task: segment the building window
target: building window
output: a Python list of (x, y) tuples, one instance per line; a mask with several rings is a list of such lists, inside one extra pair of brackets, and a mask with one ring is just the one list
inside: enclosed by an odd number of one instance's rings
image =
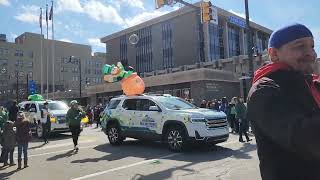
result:
[(124, 63), (128, 63), (127, 52), (127, 39), (126, 35), (124, 35), (120, 37), (120, 61)]
[(220, 50), (219, 33), (219, 26), (215, 24), (211, 23), (209, 23), (209, 43), (210, 53), (211, 61), (220, 59)]
[(224, 43), (224, 30), (223, 26), (219, 24), (219, 49), (220, 59), (224, 59), (225, 58), (224, 51), (225, 53), (224, 46), (225, 48)]
[(22, 57), (23, 55), (23, 51), (21, 50), (16, 50), (15, 52), (15, 56), (18, 56)]
[(29, 67), (33, 67), (33, 62), (26, 62), (26, 66)]
[(136, 64), (138, 73), (148, 72), (153, 71), (152, 64), (153, 53), (152, 52), (152, 41), (151, 26), (144, 28), (137, 31), (136, 33), (140, 39), (138, 43), (135, 45), (136, 49)]
[(33, 72), (29, 72), (28, 75), (29, 79), (33, 79)]
[(1, 67), (9, 65), (8, 64), (8, 59), (0, 59), (0, 65)]
[(228, 46), (229, 52), (229, 57), (238, 56), (240, 55), (240, 31), (239, 27), (233, 26), (234, 25), (229, 25), (228, 30), (228, 38), (229, 48)]
[(173, 46), (172, 29), (172, 24), (171, 22), (167, 22), (163, 24), (162, 25), (162, 49), (163, 65), (164, 69), (169, 68), (173, 68)]
[(23, 66), (23, 61), (21, 60), (17, 60), (15, 64), (17, 66)]
[(262, 53), (265, 49), (267, 49), (268, 40), (266, 39), (268, 39), (266, 35), (264, 33), (260, 32), (258, 32), (257, 35), (257, 44), (256, 46), (258, 53)]

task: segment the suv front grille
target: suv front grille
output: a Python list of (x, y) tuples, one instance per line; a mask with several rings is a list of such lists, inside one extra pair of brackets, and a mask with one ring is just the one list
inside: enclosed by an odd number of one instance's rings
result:
[(206, 124), (208, 128), (216, 128), (223, 127), (227, 127), (228, 124), (226, 119), (224, 118), (222, 119), (207, 119), (207, 120)]

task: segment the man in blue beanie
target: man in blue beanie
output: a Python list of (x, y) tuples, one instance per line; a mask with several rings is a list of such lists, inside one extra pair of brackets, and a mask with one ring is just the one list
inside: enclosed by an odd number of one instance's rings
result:
[(301, 24), (294, 24), (282, 28), (273, 32), (270, 38), (268, 51), (269, 57), (272, 63), (264, 66), (256, 71), (253, 79), (253, 83), (248, 96), (248, 106), (247, 117), (251, 122), (256, 138), (260, 163), (260, 169), (262, 180), (311, 180), (320, 179), (320, 141), (316, 138), (320, 137), (320, 85), (319, 78), (313, 74), (313, 67), (315, 63), (316, 55), (314, 48), (314, 40), (311, 31), (305, 26)]

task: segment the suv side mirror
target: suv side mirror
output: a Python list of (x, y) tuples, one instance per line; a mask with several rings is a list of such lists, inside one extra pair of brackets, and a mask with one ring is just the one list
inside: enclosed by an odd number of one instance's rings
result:
[(29, 112), (36, 112), (36, 108), (30, 108)]
[(157, 106), (150, 106), (149, 109), (149, 111), (154, 111), (161, 112), (161, 109)]

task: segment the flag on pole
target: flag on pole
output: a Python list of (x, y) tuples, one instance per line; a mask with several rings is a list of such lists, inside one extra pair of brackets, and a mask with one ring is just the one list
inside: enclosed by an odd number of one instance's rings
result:
[(48, 3), (46, 6), (46, 21), (48, 24)]
[(49, 14), (49, 20), (52, 20), (53, 16), (53, 4), (52, 4)]
[(39, 21), (40, 27), (42, 30), (42, 8), (40, 8), (40, 12)]

